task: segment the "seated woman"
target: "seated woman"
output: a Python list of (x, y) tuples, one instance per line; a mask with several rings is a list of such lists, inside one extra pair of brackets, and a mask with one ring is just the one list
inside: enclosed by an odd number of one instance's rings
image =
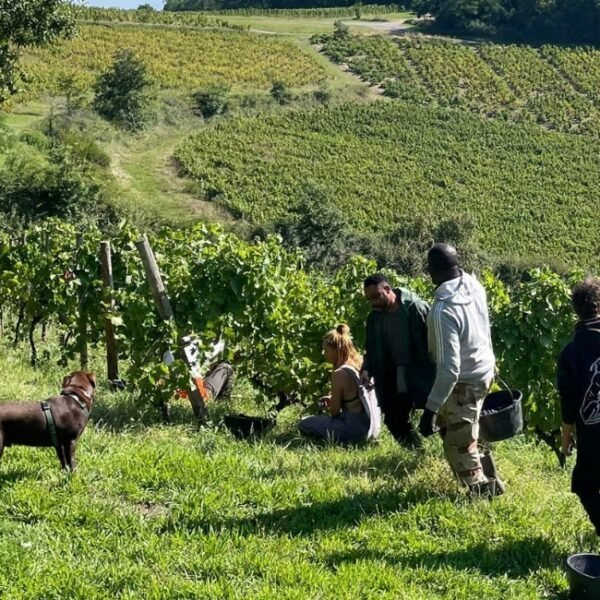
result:
[(326, 361), (333, 365), (331, 394), (321, 398), (321, 404), (328, 414), (305, 417), (299, 423), (299, 431), (308, 436), (345, 443), (361, 442), (366, 440), (369, 432), (370, 424), (370, 419), (359, 398), (358, 374), (362, 365), (362, 358), (354, 345), (347, 325), (341, 324), (326, 334), (323, 341), (323, 350)]

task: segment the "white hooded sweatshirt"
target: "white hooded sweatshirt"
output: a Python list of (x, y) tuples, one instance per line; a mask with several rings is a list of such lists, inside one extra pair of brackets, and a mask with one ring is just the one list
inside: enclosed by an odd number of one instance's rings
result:
[(478, 384), (484, 381), (491, 381), (494, 373), (495, 359), (492, 346), (486, 292), (476, 278), (461, 271), (461, 276), (441, 284), (435, 291), (435, 298), (427, 318), (428, 338), (429, 351), (436, 365), (436, 378), (425, 407), (435, 412), (446, 402), (456, 383)]

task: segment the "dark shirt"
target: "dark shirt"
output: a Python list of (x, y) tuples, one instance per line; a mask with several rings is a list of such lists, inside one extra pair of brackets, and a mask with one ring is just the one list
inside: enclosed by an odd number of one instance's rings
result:
[(593, 471), (600, 475), (600, 393), (600, 318), (581, 322), (577, 325), (573, 338), (560, 354), (557, 367), (557, 381), (561, 402), (562, 420), (568, 424), (575, 424), (577, 435), (577, 466), (579, 470)]
[(403, 379), (407, 392), (412, 396), (417, 404), (425, 402), (433, 382), (435, 370), (427, 349), (427, 337), (426, 320), (429, 307), (419, 296), (405, 289), (395, 289), (397, 308), (394, 312), (372, 311), (367, 318), (366, 347), (363, 369), (368, 371), (374, 378), (378, 395), (397, 394), (399, 379)]

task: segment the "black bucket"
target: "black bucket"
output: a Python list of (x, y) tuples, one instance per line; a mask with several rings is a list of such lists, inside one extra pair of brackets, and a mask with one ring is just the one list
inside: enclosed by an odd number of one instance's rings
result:
[(600, 600), (600, 555), (583, 553), (570, 556), (567, 560), (567, 573), (570, 589), (570, 598), (577, 600)]
[(252, 437), (257, 437), (262, 435), (274, 427), (276, 420), (275, 418), (267, 418), (251, 416), (240, 414), (228, 415), (224, 417), (224, 423), (228, 430), (236, 437), (242, 439), (246, 439)]
[(495, 442), (508, 439), (522, 433), (523, 429), (522, 400), (522, 393), (518, 390), (506, 389), (488, 394), (484, 400), (479, 421), (479, 436), (483, 441), (490, 442)]

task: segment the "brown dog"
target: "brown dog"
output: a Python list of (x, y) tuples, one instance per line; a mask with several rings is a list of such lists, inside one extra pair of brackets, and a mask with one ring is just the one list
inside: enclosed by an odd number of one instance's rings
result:
[(62, 389), (59, 395), (53, 396), (44, 402), (39, 402), (0, 404), (0, 458), (5, 446), (22, 445), (55, 448), (62, 467), (74, 470), (76, 465), (74, 458), (76, 443), (87, 424), (92, 408), (95, 395), (96, 379), (94, 374), (76, 370), (63, 379)]

